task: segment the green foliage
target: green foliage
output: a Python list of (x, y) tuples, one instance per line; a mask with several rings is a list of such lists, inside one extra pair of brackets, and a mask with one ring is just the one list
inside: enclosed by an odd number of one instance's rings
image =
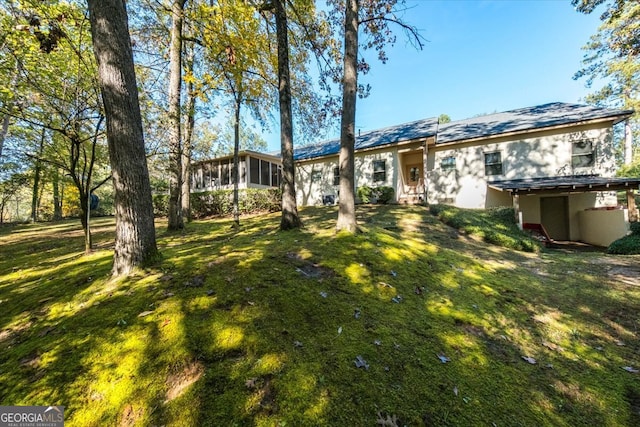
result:
[[(604, 85), (586, 98), (589, 103), (636, 110), (631, 119), (632, 132), (637, 136), (640, 132), (640, 89), (638, 85), (640, 78), (640, 24), (640, 2), (634, 1), (613, 1), (608, 3), (604, 12), (600, 17), (602, 22), (596, 34), (592, 35), (589, 42), (582, 48), (585, 52), (583, 63), (583, 68), (574, 75), (574, 79), (585, 78), (587, 87), (591, 87), (595, 83)], [(590, 13), (605, 0), (571, 0), (577, 9), (584, 13)]]
[(636, 161), (630, 164), (626, 165), (622, 165), (617, 171), (617, 176), (624, 177), (633, 177), (635, 178), (640, 177), (640, 159), (636, 159)]
[(438, 123), (443, 124), (450, 123), (451, 121), (451, 119), (449, 115), (443, 113), (438, 116)]
[(370, 187), (365, 185), (357, 188), (356, 194), (361, 203), (367, 204), (372, 202), (382, 204), (387, 204), (394, 199), (394, 188), (386, 186), (376, 187)]
[[(601, 266), (608, 260), (600, 253), (568, 253), (564, 251), (526, 254), (452, 236), (451, 230), (420, 206), (361, 206), (358, 210), (364, 232), (354, 235), (335, 234), (335, 208), (305, 208), (300, 211), (306, 228), (292, 232), (278, 232), (279, 214), (253, 216), (244, 220), (242, 229), (231, 228), (232, 219), (222, 218), (193, 222), (180, 234), (166, 232), (164, 220), (158, 220), (158, 242), (164, 253), (158, 265), (116, 282), (110, 276), (112, 251), (102, 249), (86, 257), (78, 221), (0, 228), (0, 269), (0, 379), (3, 402), (47, 404), (58, 398), (65, 400), (65, 421), (71, 426), (119, 425), (212, 426), (376, 426), (381, 420), (397, 418), (397, 426), (457, 426), (524, 425), (529, 426), (638, 425), (638, 415), (632, 402), (640, 393), (637, 376), (620, 368), (637, 366), (638, 340), (633, 339), (640, 307), (640, 287)], [(114, 241), (113, 219), (96, 219), (94, 229), (96, 247), (106, 248)], [(369, 365), (368, 369), (356, 367), (358, 357)], [(535, 366), (526, 362), (522, 356), (536, 358)]]
[(471, 235), (478, 236), (488, 243), (512, 249), (529, 252), (536, 252), (540, 250), (540, 244), (529, 235), (518, 228), (515, 221), (515, 214), (513, 208), (505, 207), (492, 208), (487, 210), (462, 209), (447, 205), (434, 204), (429, 206), (430, 213), (436, 216), (447, 225)]
[(387, 186), (384, 186), (376, 188), (378, 203), (385, 204), (387, 204), (393, 200), (394, 196), (394, 189), (391, 187)]
[[(191, 209), (193, 218), (204, 218), (214, 216), (227, 216), (233, 214), (233, 195), (232, 190), (213, 190), (215, 191), (200, 192), (191, 194)], [(269, 212), (275, 212), (281, 210), (281, 193), (279, 189), (245, 189), (239, 191), (239, 210), (241, 214), (251, 214)], [(154, 213), (157, 216), (166, 216), (168, 212), (168, 195), (163, 194), (153, 195)]]
[(364, 185), (357, 188), (356, 193), (357, 196), (361, 203), (366, 203), (364, 204), (370, 203), (373, 192), (372, 188), (368, 186)]
[(630, 223), (630, 230), (632, 235), (639, 235), (640, 237), (640, 221), (638, 221)]
[(607, 249), (607, 253), (611, 254), (628, 255), (636, 255), (640, 254), (640, 234), (635, 233), (621, 238), (611, 243)]

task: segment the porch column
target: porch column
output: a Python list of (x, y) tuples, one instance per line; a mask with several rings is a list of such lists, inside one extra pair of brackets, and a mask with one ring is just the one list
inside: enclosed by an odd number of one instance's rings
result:
[(423, 196), (425, 205), (428, 205), (428, 184), (429, 186), (427, 166), (428, 162), (428, 138), (426, 138), (424, 143), (423, 154)]
[(627, 198), (627, 203), (629, 219), (630, 222), (638, 221), (638, 211), (636, 206), (635, 199), (634, 190), (629, 188), (626, 192)]
[(515, 216), (515, 220), (518, 225), (521, 230), (522, 228), (522, 224), (520, 220), (520, 211), (519, 194), (515, 192), (512, 195), (512, 199)]

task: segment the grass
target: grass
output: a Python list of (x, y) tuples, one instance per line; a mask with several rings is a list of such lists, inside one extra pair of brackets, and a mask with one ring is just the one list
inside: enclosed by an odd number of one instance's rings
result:
[(193, 222), (183, 234), (168, 234), (162, 221), (158, 226), (163, 263), (127, 279), (109, 280), (113, 220), (97, 219), (94, 239), (99, 249), (91, 256), (82, 256), (83, 242), (77, 222), (29, 225), (0, 229), (0, 405), (65, 405), (66, 425), (268, 426), (477, 425), (518, 426), (638, 425), (640, 421), (640, 385), (637, 375), (621, 368), (640, 368), (638, 256), (618, 258), (606, 254), (559, 251), (527, 253), (486, 244), (455, 232), (422, 207), (379, 206), (358, 208), (363, 232), (354, 236), (334, 233), (335, 208), (308, 208), (301, 211), (306, 228), (302, 231), (278, 232), (278, 214), (244, 218), (241, 229), (233, 230), (228, 219)]
[(515, 222), (515, 211), (511, 208), (500, 207), (486, 210), (470, 209), (463, 209), (448, 205), (430, 205), (430, 212), (435, 215), (442, 221), (460, 231), (470, 235), (477, 236), (485, 242), (508, 248), (529, 252), (536, 252), (540, 250), (540, 242), (520, 230)]

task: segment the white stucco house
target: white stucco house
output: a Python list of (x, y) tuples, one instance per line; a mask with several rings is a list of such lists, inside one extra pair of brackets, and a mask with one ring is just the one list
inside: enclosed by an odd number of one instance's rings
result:
[[(553, 239), (581, 241), (604, 246), (626, 233), (629, 219), (638, 218), (633, 196), (640, 184), (640, 178), (615, 178), (615, 156), (613, 144), (613, 125), (629, 118), (634, 112), (557, 102), (441, 124), (435, 117), (363, 133), (357, 137), (355, 146), (356, 186), (393, 187), (397, 203), (426, 202), (430, 204), (443, 203), (468, 208), (487, 208), (501, 206), (514, 206), (521, 225), (542, 224)], [(316, 205), (339, 197), (338, 157), (339, 139), (294, 149), (297, 199), (299, 205)], [(627, 209), (618, 209), (616, 191), (627, 191)]]

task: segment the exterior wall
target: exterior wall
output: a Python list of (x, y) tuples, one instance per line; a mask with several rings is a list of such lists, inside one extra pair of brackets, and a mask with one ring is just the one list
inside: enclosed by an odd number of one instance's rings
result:
[[(296, 162), (295, 178), (296, 182), (297, 203), (302, 206), (322, 204), (323, 196), (334, 196), (337, 202), (339, 194), (339, 185), (334, 185), (334, 169), (338, 167), (338, 156), (333, 156), (322, 159)], [(397, 149), (395, 147), (356, 153), (354, 160), (355, 170), (355, 182), (356, 188), (364, 185), (372, 187), (389, 186), (394, 188), (396, 201), (398, 196), (397, 184), (399, 177), (399, 162)], [(373, 182), (373, 165), (375, 160), (385, 160), (385, 181), (379, 182)]]
[(569, 240), (576, 241), (583, 241), (588, 242), (583, 235), (584, 229), (581, 218), (582, 213), (590, 209), (605, 206), (616, 206), (616, 203), (601, 204), (603, 201), (607, 201), (608, 197), (603, 196), (601, 193), (549, 193), (541, 195), (529, 195), (521, 194), (519, 198), (519, 204), (522, 215), (522, 221), (529, 223), (542, 223), (540, 198), (545, 197), (568, 197), (568, 205), (567, 207)]
[(581, 240), (586, 243), (601, 246), (608, 246), (614, 241), (626, 235), (629, 231), (628, 220), (628, 211), (621, 209), (616, 209), (612, 210), (586, 210), (580, 212), (579, 217)]
[[(612, 144), (612, 130), (606, 123), (586, 126), (533, 133), (519, 136), (503, 137), (475, 142), (430, 147), (428, 162), (429, 166), (428, 181), (428, 203), (448, 203), (467, 208), (484, 208), (504, 204), (506, 199), (493, 193), (487, 186), (487, 182), (499, 180), (544, 177), (565, 175), (596, 174), (603, 176), (613, 176), (615, 171), (615, 162)], [(592, 141), (595, 153), (594, 166), (572, 168), (572, 144), (579, 141)], [(502, 174), (485, 176), (484, 153), (501, 152)], [(443, 170), (441, 166), (442, 160), (448, 157), (455, 158), (455, 170)]]

